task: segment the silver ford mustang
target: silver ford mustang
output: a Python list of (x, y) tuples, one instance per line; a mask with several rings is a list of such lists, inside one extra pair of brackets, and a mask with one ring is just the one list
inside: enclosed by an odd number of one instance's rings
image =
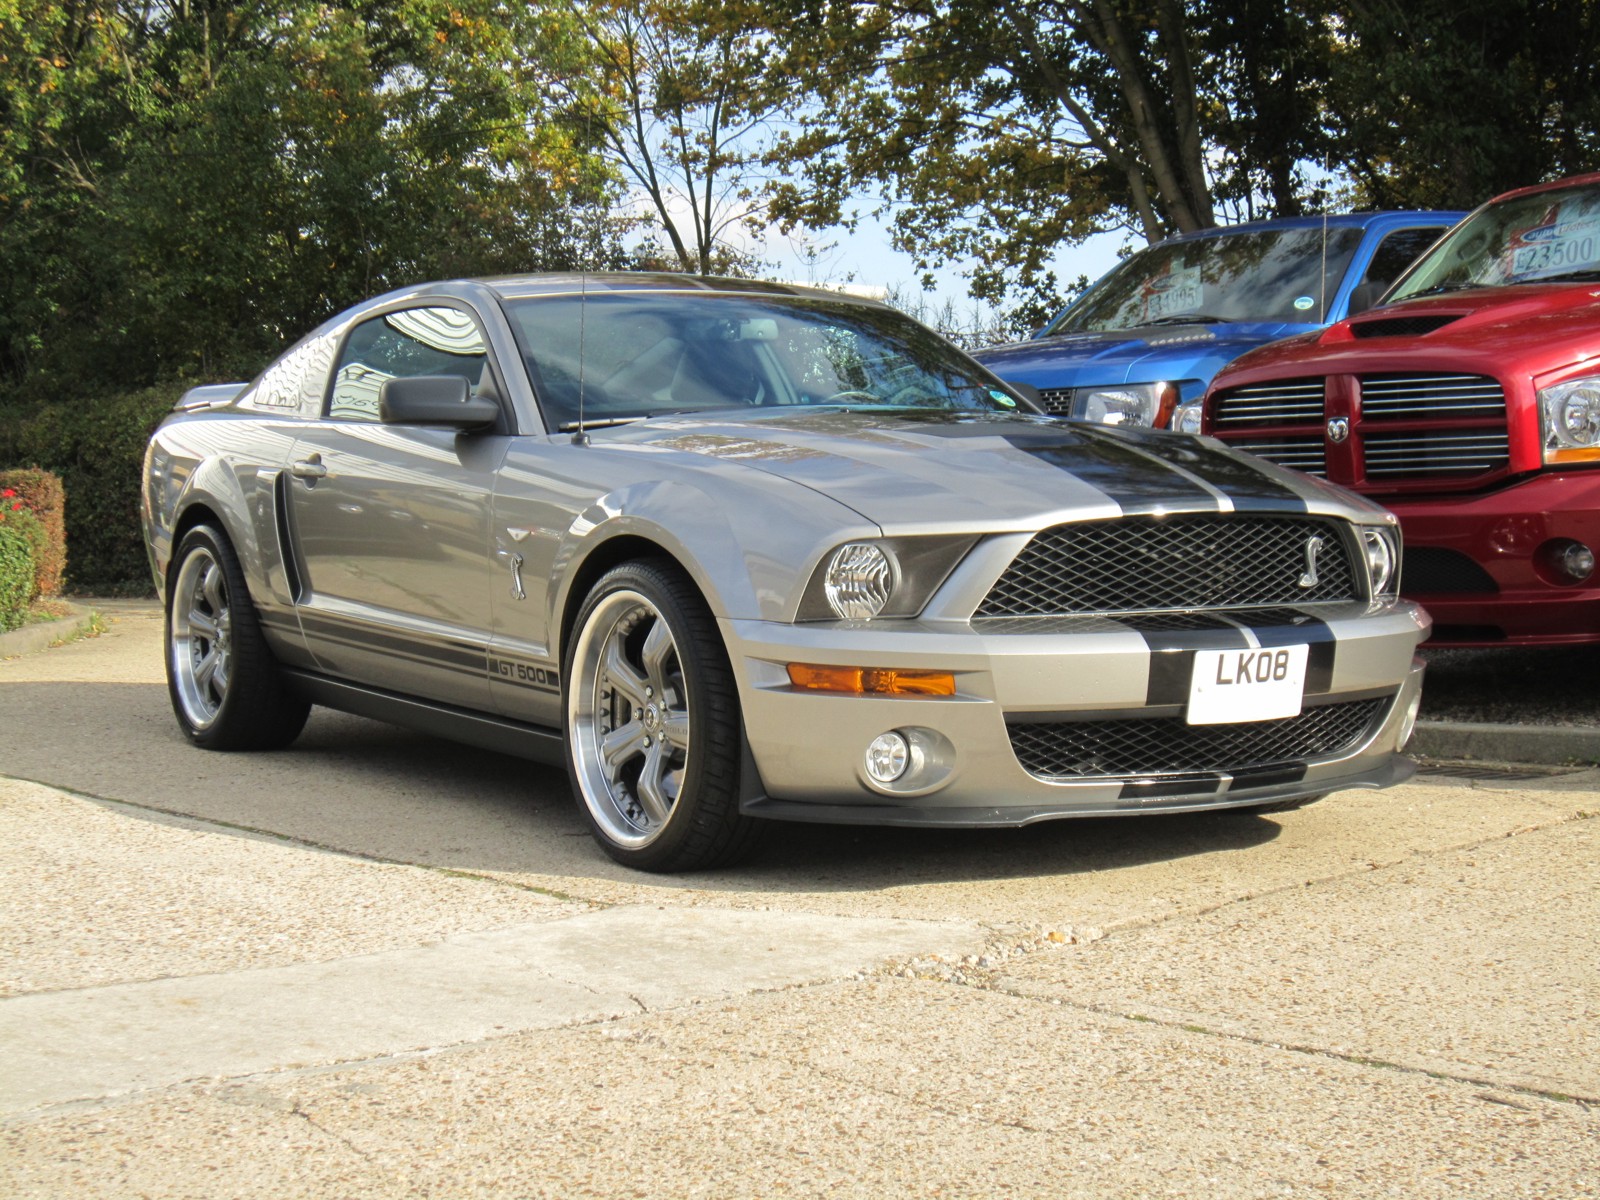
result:
[(326, 322), (249, 384), (194, 389), (153, 436), (145, 465), (143, 518), (155, 580), (166, 599), (168, 680), (178, 723), (195, 746), (220, 750), (284, 747), (317, 703), (568, 766), (578, 803), (605, 852), (639, 869), (682, 870), (729, 863), (774, 819), (992, 827), (1070, 816), (1296, 807), (1335, 789), (1395, 784), (1413, 769), (1401, 755), (1418, 707), (1426, 614), (1397, 596), (1398, 534), (1394, 518), (1355, 495), (1199, 439), (1058, 421), (926, 329), (884, 307), (806, 288), (671, 276), (571, 275), (430, 284), (379, 297)]

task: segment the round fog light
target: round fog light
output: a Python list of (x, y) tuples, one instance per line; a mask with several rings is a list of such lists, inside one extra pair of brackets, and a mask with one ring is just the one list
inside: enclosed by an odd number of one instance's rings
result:
[(881, 784), (893, 783), (904, 775), (910, 763), (910, 746), (907, 740), (901, 733), (892, 731), (880, 735), (874, 739), (868, 747), (865, 756), (865, 770), (872, 780)]
[(1562, 552), (1557, 559), (1559, 568), (1565, 575), (1575, 582), (1580, 583), (1588, 579), (1594, 572), (1596, 561), (1594, 552), (1590, 547), (1573, 541)]

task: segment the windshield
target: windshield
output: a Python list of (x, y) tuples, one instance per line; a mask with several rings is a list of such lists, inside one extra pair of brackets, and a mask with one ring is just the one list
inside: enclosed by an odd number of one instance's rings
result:
[(513, 299), (506, 302), (546, 418), (554, 427), (570, 427), (580, 420), (588, 424), (727, 408), (822, 405), (1015, 412), (1019, 404), (996, 379), (930, 330), (891, 310), (807, 298), (597, 292)]
[(1483, 207), (1463, 221), (1410, 271), (1385, 300), (1387, 304), (1416, 295), (1483, 286), (1497, 286), (1565, 277), (1600, 278), (1600, 187), (1591, 186), (1527, 195)]
[(1360, 229), (1337, 227), (1303, 228), (1227, 233), (1201, 239), (1167, 242), (1141, 250), (1112, 271), (1046, 329), (1044, 335), (1122, 330), (1155, 323), (1191, 321), (1326, 323), (1326, 311), (1363, 237)]

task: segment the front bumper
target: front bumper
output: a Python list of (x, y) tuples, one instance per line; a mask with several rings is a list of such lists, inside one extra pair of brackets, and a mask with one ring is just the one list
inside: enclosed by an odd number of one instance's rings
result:
[[(1507, 488), (1474, 497), (1382, 498), (1401, 519), (1407, 557), (1433, 553), (1445, 569), (1432, 573), (1433, 583), (1415, 570), (1401, 576), (1406, 595), (1425, 606), (1435, 622), (1430, 647), (1600, 643), (1600, 570), (1579, 586), (1559, 580), (1546, 563), (1551, 546), (1576, 540), (1600, 554), (1600, 470), (1539, 473)], [(1471, 560), (1464, 570), (1449, 571), (1450, 557)], [(1482, 569), (1475, 578), (1470, 563)]]
[[(726, 620), (722, 625), (740, 687), (748, 744), (761, 787), (749, 790), (745, 810), (755, 815), (851, 823), (988, 826), (1025, 824), (1043, 819), (1234, 807), (1292, 799), (1344, 788), (1389, 786), (1410, 775), (1410, 763), (1399, 756), (1402, 727), (1420, 690), (1422, 669), (1412, 652), (1428, 630), (1428, 617), (1414, 605), (1402, 601), (1370, 613), (1364, 604), (1244, 617), (1176, 629), (1098, 618), (785, 624)], [(1306, 709), (1361, 704), (1372, 714), (1335, 750), (1297, 755), (1246, 753), (1242, 759), (1173, 764), (1161, 730), (1180, 734), (1195, 651), (1298, 644), (1311, 644)], [(1169, 722), (1137, 727), (1160, 761), (1156, 769), (1090, 763), (1063, 773), (1029, 770), (1014, 749), (1013, 732), (1047, 725), (1069, 730), (1134, 728), (1128, 722)], [(945, 671), (956, 676), (955, 697), (884, 697), (806, 692), (789, 684), (788, 663)], [(864, 752), (873, 738), (892, 729), (908, 735), (917, 749), (912, 770), (893, 785), (876, 784), (865, 775)]]

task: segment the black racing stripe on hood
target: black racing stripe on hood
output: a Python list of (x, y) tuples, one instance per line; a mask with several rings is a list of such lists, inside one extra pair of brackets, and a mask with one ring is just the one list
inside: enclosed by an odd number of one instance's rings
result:
[(1167, 434), (1140, 430), (1116, 431), (1091, 425), (1084, 430), (1091, 436), (1124, 439), (1145, 453), (1162, 459), (1201, 478), (1225, 494), (1238, 511), (1306, 512), (1309, 505), (1298, 493), (1274, 476), (1272, 467), (1263, 460), (1216, 449), (1197, 439), (1175, 437)]
[(1191, 511), (1220, 511), (1216, 496), (1178, 471), (1162, 469), (1162, 463), (1114, 438), (1089, 433), (1091, 426), (1073, 430), (1075, 436), (1069, 442), (1058, 437), (1047, 442), (1020, 431), (1006, 431), (1002, 436), (1017, 449), (1057, 467), (1096, 488), (1121, 506), (1127, 516), (1175, 508)]

